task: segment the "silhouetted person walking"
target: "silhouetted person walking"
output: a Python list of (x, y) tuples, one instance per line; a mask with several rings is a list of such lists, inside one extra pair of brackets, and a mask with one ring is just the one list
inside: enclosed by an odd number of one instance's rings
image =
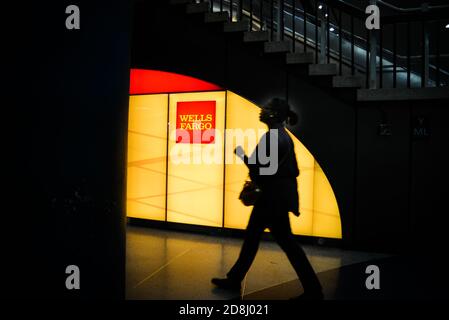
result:
[[(269, 129), (277, 129), (278, 134), (271, 137), (277, 139), (278, 157), (278, 170), (272, 175), (261, 175), (261, 168), (266, 167), (259, 162), (258, 151), (270, 154), (270, 130), (264, 135), (250, 158), (245, 155), (241, 147), (237, 147), (235, 152), (248, 166), (252, 181), (256, 182), (262, 192), (260, 198), (256, 201), (247, 226), (245, 239), (238, 259), (224, 279), (213, 278), (212, 283), (221, 288), (238, 290), (255, 257), (258, 250), (260, 239), (264, 231), (268, 227), (277, 242), (285, 253), (296, 272), (304, 288), (304, 294), (298, 298), (311, 299), (323, 299), (322, 289), (319, 281), (303, 250), (295, 241), (291, 232), (289, 217), (289, 211), (299, 216), (299, 205), (296, 178), (299, 174), (293, 143), (284, 126), (285, 120), (294, 125), (297, 120), (296, 114), (291, 111), (288, 104), (285, 100), (274, 98), (260, 110), (260, 120), (267, 125)], [(262, 150), (263, 145), (267, 146), (267, 150)]]

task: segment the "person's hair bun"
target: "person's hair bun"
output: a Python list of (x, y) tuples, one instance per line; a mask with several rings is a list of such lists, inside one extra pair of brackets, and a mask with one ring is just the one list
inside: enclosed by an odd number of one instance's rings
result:
[(289, 109), (287, 116), (287, 123), (290, 125), (295, 125), (298, 121), (298, 117), (296, 113), (290, 110)]

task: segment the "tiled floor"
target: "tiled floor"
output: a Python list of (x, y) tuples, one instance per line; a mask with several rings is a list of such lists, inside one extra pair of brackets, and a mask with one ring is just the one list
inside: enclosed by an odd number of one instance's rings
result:
[[(127, 233), (127, 290), (126, 295), (127, 299), (147, 299), (170, 300), (176, 299), (209, 300), (229, 299), (236, 298), (235, 294), (215, 288), (210, 282), (211, 277), (223, 277), (235, 261), (239, 253), (242, 239), (178, 232), (138, 227), (128, 226)], [(242, 298), (259, 298), (258, 293), (266, 293), (269, 288), (278, 288), (285, 293), (295, 291), (295, 287), (301, 288), (294, 271), (285, 255), (275, 242), (269, 241), (263, 241), (255, 260), (243, 284)], [(338, 269), (344, 266), (386, 257), (388, 255), (344, 250), (333, 248), (304, 245), (304, 249), (317, 273)], [(283, 299), (287, 297), (278, 294), (277, 298)], [(323, 283), (323, 287), (330, 286), (333, 284)], [(275, 295), (269, 298), (276, 299)]]

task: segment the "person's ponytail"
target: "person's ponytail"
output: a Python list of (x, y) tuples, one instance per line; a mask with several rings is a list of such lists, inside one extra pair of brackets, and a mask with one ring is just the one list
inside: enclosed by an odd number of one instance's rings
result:
[(298, 117), (296, 113), (290, 110), (289, 109), (287, 116), (287, 123), (290, 125), (295, 125), (298, 121)]

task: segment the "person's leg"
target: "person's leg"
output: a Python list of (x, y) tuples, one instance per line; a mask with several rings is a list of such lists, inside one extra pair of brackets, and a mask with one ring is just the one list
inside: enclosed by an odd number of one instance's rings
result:
[(255, 257), (258, 250), (261, 236), (265, 228), (264, 215), (262, 211), (264, 209), (261, 207), (255, 206), (251, 214), (246, 231), (244, 242), (241, 249), (240, 254), (238, 259), (234, 265), (230, 270), (227, 275), (228, 278), (233, 279), (238, 281), (242, 281), (249, 269)]
[(288, 213), (281, 213), (275, 217), (271, 222), (269, 228), (275, 239), (285, 253), (296, 272), (304, 288), (304, 292), (315, 293), (321, 292), (322, 288), (320, 283), (305, 253), (302, 248), (294, 239), (291, 231)]

